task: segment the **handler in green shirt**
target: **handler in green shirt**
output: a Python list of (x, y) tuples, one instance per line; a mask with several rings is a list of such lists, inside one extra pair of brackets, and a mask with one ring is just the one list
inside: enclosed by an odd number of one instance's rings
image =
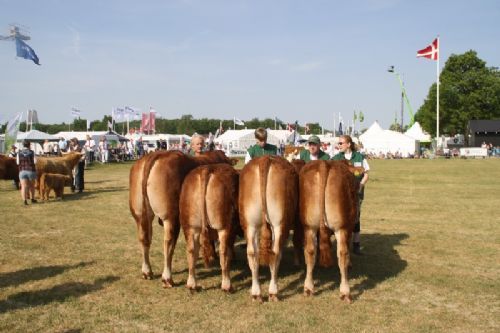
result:
[(245, 157), (245, 165), (251, 160), (256, 157), (267, 155), (277, 155), (277, 146), (267, 143), (267, 133), (266, 129), (260, 127), (255, 130), (255, 136), (257, 143), (249, 148)]
[(310, 161), (317, 160), (328, 160), (331, 158), (330, 157), (327, 153), (323, 152), (320, 148), (321, 143), (319, 137), (315, 135), (313, 135), (309, 137), (308, 142), (308, 148), (307, 150), (305, 149), (300, 152), (300, 159), (305, 161), (306, 163)]
[(357, 215), (357, 218), (353, 234), (353, 253), (359, 255), (361, 254), (360, 239), (360, 210), (362, 202), (364, 198), (364, 188), (369, 178), (368, 173), (370, 169), (368, 162), (362, 154), (356, 150), (352, 138), (348, 135), (342, 135), (339, 137), (338, 148), (340, 152), (333, 157), (332, 160), (347, 160), (355, 167), (364, 167), (364, 173), (356, 177), (359, 182), (359, 190), (358, 194), (359, 202), (359, 207)]

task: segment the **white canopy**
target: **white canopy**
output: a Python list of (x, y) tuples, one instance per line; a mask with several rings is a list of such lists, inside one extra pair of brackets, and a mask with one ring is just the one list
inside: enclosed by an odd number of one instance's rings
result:
[(63, 131), (58, 133), (54, 135), (58, 138), (62, 137), (66, 140), (69, 140), (76, 137), (78, 141), (82, 141), (86, 140), (86, 136), (88, 135), (91, 137), (97, 136), (101, 136), (107, 133), (106, 131)]
[(377, 155), (381, 153), (385, 154), (389, 153), (393, 154), (400, 153), (404, 158), (417, 153), (419, 148), (417, 140), (402, 133), (389, 130), (383, 130), (377, 122), (374, 122), (366, 132), (360, 135), (359, 139), (363, 145), (365, 153), (369, 153)]
[(51, 135), (47, 133), (36, 130), (30, 130), (32, 131), (24, 132), (19, 132), (17, 136), (17, 141), (29, 140), (32, 141), (42, 141), (46, 140), (53, 141), (57, 141), (58, 137), (56, 136)]
[[(228, 130), (214, 140), (215, 143), (223, 145), (228, 151), (233, 150), (237, 150), (246, 151), (248, 148), (256, 143), (255, 134), (254, 136), (255, 129), (243, 129), (241, 130)], [(294, 132), (286, 130), (267, 130), (268, 134), (267, 139), (268, 143), (279, 146), (281, 144), (293, 144), (294, 139), (297, 141), (303, 139), (297, 132), (294, 138)]]
[(418, 122), (415, 122), (405, 133), (405, 135), (409, 136), (421, 142), (431, 142), (431, 137), (428, 133), (424, 132), (421, 126)]

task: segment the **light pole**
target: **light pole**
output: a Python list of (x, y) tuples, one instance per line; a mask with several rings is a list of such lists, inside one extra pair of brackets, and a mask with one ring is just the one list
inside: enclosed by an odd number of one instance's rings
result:
[(407, 96), (403, 81), (399, 73), (395, 71), (394, 66), (390, 66), (387, 71), (394, 74), (398, 80), (399, 84), (400, 82), (401, 92), (401, 131), (403, 131), (403, 124), (404, 104), (405, 100), (410, 115), (410, 119), (409, 126), (413, 125), (414, 121), (414, 116), (413, 111), (409, 102), (408, 96)]

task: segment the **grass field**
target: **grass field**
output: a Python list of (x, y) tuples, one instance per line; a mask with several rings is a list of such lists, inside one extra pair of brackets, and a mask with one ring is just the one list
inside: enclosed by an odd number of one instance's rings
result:
[[(219, 291), (220, 271), (217, 267), (205, 270), (200, 263), (198, 273), (203, 290), (191, 295), (184, 286), (187, 278), (185, 244), (181, 233), (173, 262), (175, 289), (162, 289), (159, 275), (162, 269), (162, 228), (155, 221), (151, 259), (156, 278), (150, 281), (142, 280), (140, 272), (141, 256), (134, 223), (128, 209), (128, 171), (131, 164), (96, 165), (86, 171), (86, 188), (83, 194), (67, 194), (64, 201), (40, 203), (24, 207), (18, 192), (13, 189), (10, 181), (0, 181), (0, 331), (8, 332), (312, 332), (500, 332), (500, 160), (371, 160), (372, 169), (362, 213), (362, 238), (363, 256), (354, 256), (349, 280), (355, 303), (348, 305), (339, 300), (339, 267), (315, 270), (316, 295), (312, 297), (302, 296), (304, 269), (292, 266), (292, 248), (287, 248), (282, 263), (279, 282), (281, 302), (252, 303), (249, 293), (250, 277), (244, 246), (239, 242), (231, 275), (235, 291), (232, 295)], [(263, 295), (267, 295), (268, 269), (262, 268)]]

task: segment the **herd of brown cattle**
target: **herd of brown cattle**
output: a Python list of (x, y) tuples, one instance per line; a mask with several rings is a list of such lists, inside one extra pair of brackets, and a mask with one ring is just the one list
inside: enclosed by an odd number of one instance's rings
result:
[[(70, 186), (73, 182), (73, 175), (72, 171), (81, 158), (80, 153), (69, 153), (59, 157), (37, 157), (35, 165), (36, 166), (37, 180), (37, 187), (39, 191), (39, 195), (42, 200), (48, 200), (49, 193), (53, 190), (56, 198), (62, 198), (64, 190), (64, 186)], [(3, 155), (0, 155), (0, 179), (13, 180), (17, 183), (19, 182), (19, 172), (17, 163), (15, 158), (7, 157)], [(44, 178), (43, 176), (47, 174)]]
[(153, 279), (149, 255), (151, 243), (153, 218), (157, 216), (164, 231), (164, 268), (161, 279), (165, 288), (172, 287), (172, 258), (181, 225), (185, 235), (189, 270), (187, 287), (192, 290), (198, 289), (195, 271), (195, 265), (201, 248), (206, 265), (215, 259), (215, 239), (219, 244), (219, 256), (222, 273), (221, 290), (231, 291), (230, 270), (229, 266), (234, 253), (233, 246), (238, 232), (243, 230), (247, 246), (247, 257), (252, 276), (251, 294), (253, 299), (262, 301), (259, 279), (259, 265), (269, 264), (271, 275), (268, 294), (271, 301), (278, 300), (277, 276), (284, 246), (292, 229), (295, 252), (295, 262), (299, 262), (299, 254), (303, 250), (306, 266), (306, 278), (304, 284), (304, 294), (311, 295), (314, 291), (312, 272), (318, 256), (320, 266), (328, 266), (332, 264), (330, 235), (334, 232), (337, 243), (337, 255), (341, 278), (340, 291), (341, 299), (351, 302), (348, 280), (348, 269), (350, 265), (349, 242), (354, 227), (358, 203), (357, 192), (359, 188), (353, 173), (363, 171), (340, 161), (313, 161), (307, 164), (302, 161), (289, 162), (283, 158), (275, 156), (264, 156), (252, 160), (239, 171), (233, 168), (234, 162), (226, 157), (222, 151), (208, 152), (198, 157), (191, 157), (176, 151), (160, 151), (145, 156), (134, 164), (130, 172), (130, 190), (129, 203), (131, 212), (137, 224), (138, 237), (142, 248), (142, 274), (145, 279)]

